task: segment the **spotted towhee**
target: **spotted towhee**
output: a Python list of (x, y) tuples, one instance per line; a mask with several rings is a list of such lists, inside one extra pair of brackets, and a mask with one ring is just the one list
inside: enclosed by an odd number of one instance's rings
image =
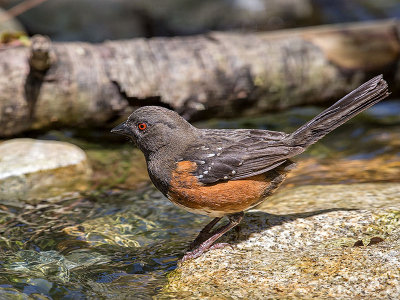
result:
[[(193, 258), (197, 257), (210, 248), (215, 241), (225, 233), (240, 223), (244, 211), (256, 206), (277, 189), (294, 165), (290, 158), (303, 152), (312, 144), (354, 116), (385, 98), (389, 95), (387, 84), (381, 76), (377, 76), (356, 89), (292, 133), (250, 129), (197, 129), (173, 111), (161, 107), (147, 106), (138, 109), (131, 114), (127, 121), (114, 128), (112, 132), (128, 136), (143, 152), (146, 158), (149, 176), (156, 187), (175, 204), (191, 212), (215, 217), (200, 233), (183, 259)], [(224, 215), (229, 218), (229, 224), (210, 232), (213, 228)]]

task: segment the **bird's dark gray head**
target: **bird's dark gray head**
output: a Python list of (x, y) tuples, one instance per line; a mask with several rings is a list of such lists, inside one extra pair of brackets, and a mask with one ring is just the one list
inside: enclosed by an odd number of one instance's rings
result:
[(174, 111), (162, 107), (154, 106), (144, 106), (134, 111), (125, 122), (112, 129), (111, 132), (127, 136), (132, 139), (137, 146), (143, 151), (146, 156), (156, 152), (165, 146), (171, 145), (174, 147), (181, 145), (190, 140), (194, 136), (197, 129), (180, 116)]

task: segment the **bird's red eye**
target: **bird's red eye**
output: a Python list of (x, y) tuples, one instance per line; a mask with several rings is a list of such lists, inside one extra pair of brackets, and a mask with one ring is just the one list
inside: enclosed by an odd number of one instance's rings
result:
[(139, 123), (138, 125), (138, 129), (142, 131), (146, 129), (147, 128), (147, 124), (145, 123)]

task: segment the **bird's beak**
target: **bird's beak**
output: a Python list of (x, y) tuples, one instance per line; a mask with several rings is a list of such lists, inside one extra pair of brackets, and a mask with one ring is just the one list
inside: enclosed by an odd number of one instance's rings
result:
[(114, 133), (122, 135), (129, 136), (131, 135), (131, 132), (129, 128), (126, 124), (126, 122), (124, 122), (112, 129), (111, 132)]

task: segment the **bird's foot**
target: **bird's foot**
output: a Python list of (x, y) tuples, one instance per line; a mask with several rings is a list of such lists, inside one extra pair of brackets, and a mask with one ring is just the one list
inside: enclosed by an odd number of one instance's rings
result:
[(215, 218), (203, 228), (196, 238), (189, 246), (189, 251), (193, 251), (192, 250), (197, 248), (207, 240), (214, 234), (210, 232), (212, 231), (211, 230), (221, 219), (221, 217), (216, 217), (218, 218)]
[(232, 247), (229, 243), (217, 243), (208, 248), (200, 246), (194, 250), (193, 251), (189, 251), (185, 254), (181, 260), (181, 262), (183, 262), (187, 260), (194, 259), (199, 257), (204, 253), (210, 250), (217, 249), (221, 249), (227, 247), (227, 246)]
[[(243, 217), (243, 212), (239, 212), (241, 213), (236, 213), (228, 216), (229, 223), (222, 227), (217, 229), (216, 232), (211, 233), (211, 236), (207, 240), (203, 242), (197, 247), (193, 250), (186, 253), (180, 262), (183, 262), (189, 259), (193, 259), (198, 257), (202, 255), (202, 254), (210, 249), (222, 248), (230, 244), (225, 243), (221, 243), (213, 245), (214, 242), (218, 239), (224, 234), (239, 224)], [(204, 235), (209, 235), (212, 227), (218, 222), (220, 218), (216, 218), (208, 224), (202, 231), (199, 235), (194, 242), (196, 244), (200, 242), (204, 237)]]
[(196, 249), (200, 247), (200, 245), (206, 241), (211, 235), (210, 233), (203, 233), (205, 234), (200, 233), (196, 239), (191, 243), (190, 244), (188, 248), (188, 252), (192, 252)]

